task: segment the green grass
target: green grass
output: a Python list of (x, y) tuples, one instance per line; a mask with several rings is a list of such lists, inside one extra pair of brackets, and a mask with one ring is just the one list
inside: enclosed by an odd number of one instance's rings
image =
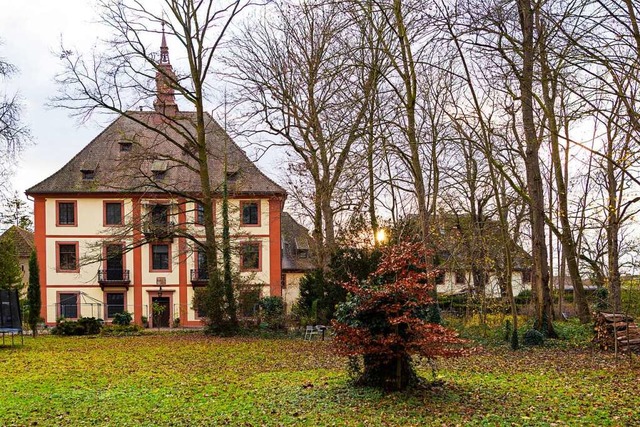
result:
[[(566, 349), (546, 348), (513, 352), (502, 349), (491, 349), (466, 358), (438, 362), (441, 386), (409, 393), (383, 394), (373, 389), (355, 389), (350, 386), (343, 369), (345, 361), (333, 355), (330, 343), (304, 341), (297, 339), (215, 339), (195, 334), (125, 337), (65, 337), (43, 336), (36, 339), (26, 338), (24, 347), (0, 347), (0, 425), (59, 425), (70, 426), (103, 425), (126, 426), (272, 425), (341, 426), (505, 425), (565, 425), (624, 426), (639, 425), (640, 391), (640, 362), (637, 358), (613, 360), (613, 356), (579, 348)], [(423, 374), (430, 375), (426, 365)]]

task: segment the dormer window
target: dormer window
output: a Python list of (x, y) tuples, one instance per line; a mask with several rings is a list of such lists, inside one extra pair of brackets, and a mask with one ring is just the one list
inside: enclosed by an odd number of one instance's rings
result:
[(119, 151), (122, 152), (127, 152), (131, 151), (132, 147), (132, 143), (127, 141), (122, 141), (120, 142), (119, 143)]
[(238, 179), (238, 175), (239, 175), (238, 171), (227, 171), (226, 176), (228, 182), (234, 182)]
[(93, 180), (95, 177), (95, 172), (97, 167), (97, 163), (88, 161), (83, 164), (82, 164), (80, 169), (81, 171), (83, 180)]
[(297, 237), (293, 240), (295, 240), (297, 256), (300, 258), (308, 258), (310, 248), (308, 240), (305, 238), (300, 237), (300, 238)]
[(156, 180), (162, 180), (166, 177), (167, 167), (167, 161), (165, 160), (155, 160), (152, 165), (151, 170), (153, 174), (153, 179)]

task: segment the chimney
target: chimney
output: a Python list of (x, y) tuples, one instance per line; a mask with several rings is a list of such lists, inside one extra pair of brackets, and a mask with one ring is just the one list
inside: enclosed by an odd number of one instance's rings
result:
[(175, 116), (178, 111), (178, 107), (175, 100), (174, 90), (171, 82), (176, 80), (176, 76), (170, 63), (168, 47), (167, 47), (164, 28), (165, 24), (163, 20), (162, 25), (162, 37), (160, 51), (160, 59), (157, 65), (158, 69), (156, 73), (156, 99), (154, 102), (154, 108), (157, 113), (167, 116)]

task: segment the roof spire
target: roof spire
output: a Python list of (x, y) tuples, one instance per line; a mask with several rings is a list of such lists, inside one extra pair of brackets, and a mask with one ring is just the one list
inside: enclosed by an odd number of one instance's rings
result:
[(162, 37), (160, 49), (160, 59), (157, 65), (156, 80), (156, 99), (154, 102), (154, 107), (157, 112), (167, 116), (175, 115), (178, 111), (173, 86), (177, 83), (177, 78), (170, 63), (168, 46), (166, 42), (165, 27), (165, 20), (162, 21)]
[(165, 35), (165, 21), (163, 20), (161, 24), (162, 26), (162, 35), (160, 51), (160, 63), (163, 64), (168, 64), (170, 63), (169, 58), (169, 53)]

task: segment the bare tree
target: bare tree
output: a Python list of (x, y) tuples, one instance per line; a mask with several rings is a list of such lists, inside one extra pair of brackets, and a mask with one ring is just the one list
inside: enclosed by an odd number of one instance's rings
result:
[(375, 66), (367, 66), (370, 60), (370, 52), (357, 43), (353, 47), (352, 40), (362, 41), (363, 37), (336, 5), (329, 3), (304, 2), (300, 4), (275, 5), (263, 18), (244, 29), (236, 40), (227, 61), (235, 70), (232, 78), (241, 90), (240, 100), (248, 106), (249, 116), (266, 123), (268, 132), (278, 137), (281, 143), (292, 150), (303, 169), (296, 170), (308, 175), (313, 186), (313, 235), (316, 243), (324, 246), (319, 249), (320, 264), (324, 263), (335, 246), (335, 216), (343, 207), (336, 206), (337, 192), (356, 142), (362, 137), (369, 108), (379, 75)]
[[(0, 177), (5, 177), (11, 172), (10, 167), (11, 161), (16, 159), (16, 154), (30, 141), (30, 133), (28, 129), (21, 119), (22, 107), (19, 94), (6, 92), (3, 87), (0, 92)], [(0, 82), (9, 79), (17, 70), (17, 68), (0, 56)], [(7, 190), (4, 184), (0, 184), (0, 190)], [(1, 182), (6, 182), (5, 178)]]
[[(211, 170), (212, 160), (223, 153), (212, 153), (207, 134), (221, 131), (207, 111), (207, 95), (210, 90), (210, 78), (216, 53), (230, 24), (250, 2), (242, 0), (233, 0), (214, 3), (202, 0), (164, 0), (155, 8), (136, 0), (124, 1), (103, 0), (99, 3), (101, 12), (101, 22), (109, 28), (113, 35), (102, 51), (98, 51), (86, 58), (62, 46), (60, 54), (65, 70), (56, 77), (61, 91), (52, 104), (68, 109), (81, 119), (86, 119), (94, 113), (116, 114), (134, 123), (149, 136), (138, 153), (139, 160), (170, 162), (172, 168), (181, 168), (187, 173), (196, 175), (199, 189), (197, 193), (184, 191), (183, 182), (162, 183), (141, 169), (131, 170), (130, 165), (123, 165), (123, 170), (136, 175), (136, 180), (127, 179), (113, 184), (123, 189), (161, 192), (201, 206), (206, 240), (202, 241), (194, 235), (183, 221), (174, 230), (205, 252), (211, 285), (215, 290), (215, 308), (209, 314), (212, 321), (219, 325), (236, 323), (233, 301), (226, 301), (222, 281), (217, 280), (217, 252), (213, 201), (220, 190), (214, 176), (219, 176), (221, 172)], [(165, 27), (168, 35), (177, 41), (186, 60), (186, 70), (175, 72), (170, 62), (165, 36)], [(146, 243), (139, 224), (133, 224), (134, 238), (131, 247)], [(134, 110), (138, 105), (149, 106), (152, 102), (155, 115), (151, 118)], [(169, 143), (170, 151), (154, 152), (154, 139)], [(185, 114), (179, 111), (176, 95), (192, 108), (193, 113)], [(147, 43), (157, 41), (162, 36), (161, 55)], [(137, 135), (128, 135), (132, 143), (137, 143)], [(134, 188), (122, 182), (136, 182), (138, 187)]]

